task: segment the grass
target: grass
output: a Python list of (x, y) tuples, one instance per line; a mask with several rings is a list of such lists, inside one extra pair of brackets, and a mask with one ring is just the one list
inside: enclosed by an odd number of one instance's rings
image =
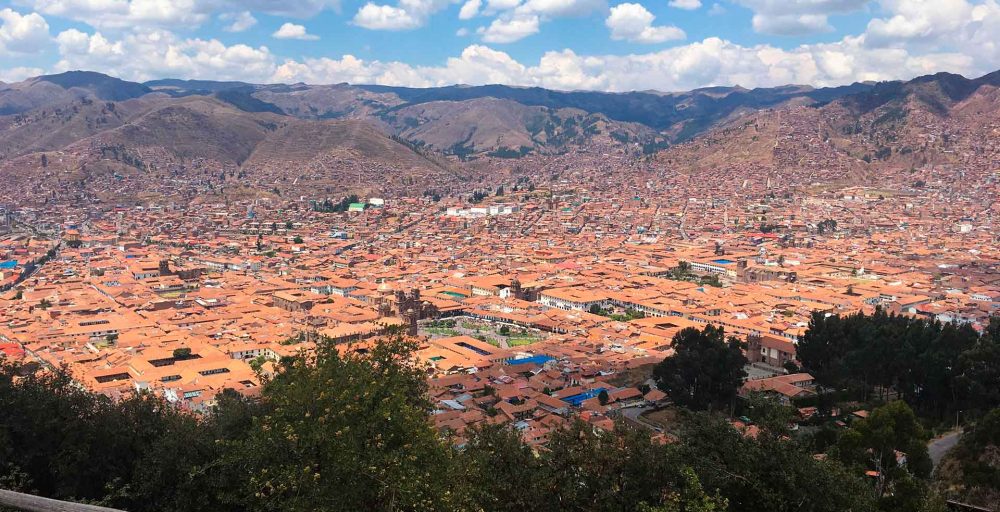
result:
[(529, 345), (537, 342), (542, 341), (542, 338), (532, 337), (512, 337), (507, 340), (509, 346), (513, 347)]
[(428, 327), (421, 330), (433, 335), (448, 336), (454, 336), (458, 335), (458, 331), (450, 328), (432, 327)]

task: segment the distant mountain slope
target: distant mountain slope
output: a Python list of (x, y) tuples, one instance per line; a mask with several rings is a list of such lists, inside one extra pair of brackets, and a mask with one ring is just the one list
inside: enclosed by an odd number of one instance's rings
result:
[(925, 182), (927, 177), (916, 174), (919, 169), (940, 166), (949, 168), (968, 159), (971, 151), (983, 155), (994, 149), (984, 141), (995, 139), (1000, 111), (1000, 74), (996, 73), (972, 80), (954, 74), (940, 73), (904, 82), (879, 83), (866, 92), (842, 97), (821, 105), (789, 105), (746, 113), (723, 122), (688, 142), (673, 147), (656, 156), (661, 163), (689, 172), (739, 167), (769, 169), (773, 177), (787, 171), (813, 174), (818, 185), (841, 181), (874, 185), (883, 184), (887, 171), (908, 186)]
[(245, 112), (225, 103), (206, 97), (194, 96), (168, 102), (161, 106), (122, 126), (94, 136), (104, 145), (121, 145), (127, 147), (158, 147), (180, 159), (205, 158), (224, 163), (240, 164), (249, 157), (259, 143), (282, 125), (282, 118), (271, 114), (257, 114)]
[(369, 122), (342, 120), (307, 120), (269, 112), (250, 112), (210, 96), (175, 97), (151, 95), (122, 102), (97, 102), (86, 98), (57, 109), (47, 107), (0, 119), (0, 155), (0, 178), (9, 184), (9, 200), (16, 196), (31, 203), (72, 196), (78, 200), (128, 202), (141, 197), (168, 197), (183, 192), (191, 198), (224, 193), (251, 196), (286, 193), (314, 197), (341, 197), (349, 191), (389, 192), (411, 186), (424, 190), (463, 175), (444, 158), (387, 135)]
[[(426, 136), (412, 126), (392, 123), (392, 119), (406, 119), (416, 111), (439, 110), (444, 103), (454, 104), (453, 110), (468, 115), (467, 122), (473, 117), (469, 112), (480, 110), (488, 126), (470, 126), (468, 131), (451, 127), (448, 131), (486, 133), (488, 137), (504, 136), (509, 142), (500, 146), (511, 148), (541, 146), (540, 142), (525, 134), (533, 131), (525, 122), (516, 127), (508, 122), (513, 119), (534, 119), (524, 115), (524, 106), (553, 110), (571, 109), (602, 116), (605, 121), (642, 124), (674, 141), (687, 140), (733, 115), (750, 110), (773, 107), (796, 100), (816, 104), (825, 103), (844, 96), (870, 90), (874, 84), (857, 83), (849, 86), (816, 89), (806, 86), (788, 86), (749, 90), (738, 87), (714, 87), (676, 93), (642, 92), (614, 93), (582, 91), (557, 91), (534, 87), (515, 87), (499, 85), (415, 88), (369, 85), (254, 85), (252, 96), (268, 104), (277, 106), (286, 114), (306, 118), (339, 118), (388, 120), (387, 128), (402, 136), (439, 147), (461, 146), (469, 133), (450, 137)], [(227, 82), (160, 80), (146, 84), (174, 94), (199, 94), (244, 89), (246, 84)], [(495, 149), (496, 139), (463, 146), (477, 149)], [(551, 149), (559, 146), (557, 140), (545, 144)], [(505, 125), (508, 129), (500, 133), (497, 125)], [(488, 103), (492, 106), (484, 111), (480, 107)], [(409, 113), (397, 114), (399, 109), (407, 109)], [(419, 109), (413, 107), (433, 105)]]
[(129, 82), (95, 72), (79, 71), (73, 71), (54, 75), (45, 75), (28, 79), (22, 82), (0, 85), (0, 115), (17, 114), (44, 107), (64, 105), (85, 98), (97, 101), (122, 101), (141, 97), (154, 91), (140, 84)]
[(280, 85), (258, 86), (253, 95), (257, 98), (280, 107), (287, 114), (308, 119), (334, 119), (338, 118), (357, 119), (375, 119), (381, 113), (393, 107), (400, 105), (404, 102), (394, 95), (371, 92), (347, 84), (315, 85), (293, 84), (295, 85)]
[(613, 138), (619, 142), (653, 142), (658, 138), (655, 131), (641, 124), (611, 121), (606, 116), (570, 108), (558, 109), (524, 105), (513, 101), (490, 98), (480, 98), (466, 101), (439, 101), (407, 105), (387, 111), (380, 117), (401, 136), (438, 150), (460, 155), (483, 152), (506, 154), (531, 150), (558, 150), (570, 145), (585, 145), (598, 137), (610, 142)]
[(231, 81), (191, 80), (169, 79), (161, 79), (144, 82), (143, 85), (151, 89), (187, 95), (192, 94), (207, 94), (232, 89), (237, 89), (249, 87), (253, 85), (245, 82)]
[(338, 149), (353, 151), (357, 156), (406, 169), (417, 169), (439, 171), (446, 171), (450, 166), (441, 159), (423, 155), (411, 146), (388, 137), (368, 123), (357, 121), (327, 120), (321, 121), (305, 121), (293, 120), (277, 129), (258, 145), (246, 165), (250, 166), (278, 162), (290, 162), (307, 163)]
[(99, 73), (87, 71), (68, 71), (60, 74), (39, 76), (34, 80), (52, 83), (66, 89), (76, 88), (83, 89), (94, 95), (97, 99), (115, 101), (121, 101), (139, 97), (152, 92), (150, 88), (138, 83), (126, 81)]
[(97, 101), (84, 97), (63, 104), (51, 105), (11, 116), (0, 116), (0, 159), (13, 157), (32, 152), (60, 149), (77, 141), (123, 125), (162, 103), (162, 98), (139, 98), (121, 102)]
[[(429, 193), (470, 183), (484, 183), (519, 164), (499, 160), (519, 158), (530, 152), (537, 163), (555, 154), (571, 162), (576, 153), (619, 155), (655, 167), (692, 174), (716, 173), (718, 177), (749, 173), (762, 182), (788, 176), (817, 185), (882, 182), (888, 173), (907, 186), (937, 181), (945, 186), (961, 173), (985, 172), (983, 166), (964, 165), (972, 159), (993, 158), (1000, 114), (1000, 72), (974, 79), (943, 73), (912, 80), (821, 89), (799, 86), (749, 90), (736, 87), (711, 87), (683, 93), (642, 92), (618, 94), (493, 86), (419, 89), (347, 85), (257, 85), (234, 82), (160, 80), (145, 86), (90, 72), (71, 72), (0, 85), (0, 175), (20, 194), (41, 202), (70, 193), (80, 201), (149, 195), (170, 196), (181, 188), (192, 194), (239, 190), (244, 194), (288, 194), (335, 197), (347, 190)], [(934, 169), (934, 174), (917, 175), (919, 169)]]
[(610, 93), (585, 91), (563, 92), (534, 87), (523, 88), (498, 85), (476, 86), (457, 86), (421, 89), (366, 85), (356, 86), (369, 91), (394, 94), (409, 105), (438, 101), (460, 101), (487, 97), (511, 100), (525, 105), (555, 108), (573, 108), (606, 115), (611, 120), (641, 123), (657, 130), (666, 130), (680, 123), (693, 120), (703, 124), (709, 121), (723, 118), (740, 108), (757, 109), (776, 105), (794, 98), (803, 97), (822, 102), (871, 89), (870, 84), (854, 84), (849, 86), (819, 89), (796, 86), (748, 90), (737, 87), (718, 87), (679, 93), (658, 93), (644, 92)]

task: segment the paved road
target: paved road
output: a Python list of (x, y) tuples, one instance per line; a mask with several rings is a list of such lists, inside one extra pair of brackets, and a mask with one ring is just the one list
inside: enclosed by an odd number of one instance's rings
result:
[(641, 418), (642, 413), (653, 409), (652, 407), (644, 406), (632, 407), (621, 409), (620, 412), (622, 416), (635, 423), (648, 428), (656, 432), (662, 432), (661, 428), (648, 422)]
[(928, 445), (928, 451), (934, 467), (936, 468), (947, 452), (956, 445), (960, 438), (962, 433), (961, 431), (953, 431), (941, 437), (933, 439)]

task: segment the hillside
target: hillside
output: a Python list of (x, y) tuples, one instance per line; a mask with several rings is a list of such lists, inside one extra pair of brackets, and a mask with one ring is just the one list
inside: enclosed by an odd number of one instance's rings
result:
[(439, 101), (402, 106), (387, 112), (380, 117), (401, 136), (439, 151), (462, 155), (487, 152), (498, 154), (558, 150), (570, 145), (584, 146), (593, 139), (602, 138), (609, 142), (613, 136), (619, 141), (653, 142), (658, 138), (655, 131), (641, 124), (611, 121), (606, 116), (569, 108), (557, 109), (526, 106), (512, 101), (492, 98), (481, 98), (464, 101)]
[(138, 148), (149, 147), (162, 147), (170, 154), (183, 161), (195, 158), (204, 158), (220, 162), (238, 165), (247, 159), (261, 141), (281, 126), (285, 119), (271, 114), (255, 114), (242, 111), (222, 102), (204, 97), (195, 96), (169, 102), (122, 126), (95, 136), (102, 144), (121, 145)]
[[(843, 87), (818, 89), (802, 86), (790, 86), (749, 90), (738, 87), (715, 87), (677, 93), (645, 92), (616, 93), (559, 91), (498, 85), (413, 88), (366, 85), (295, 85), (255, 85), (252, 96), (293, 116), (305, 118), (351, 118), (385, 122), (393, 133), (445, 150), (456, 149), (463, 154), (487, 152), (502, 148), (518, 150), (521, 146), (539, 150), (562, 150), (564, 146), (582, 143), (568, 126), (568, 136), (553, 137), (552, 128), (540, 139), (540, 128), (550, 124), (558, 128), (567, 115), (558, 115), (556, 119), (539, 120), (539, 116), (554, 112), (583, 113), (575, 120), (589, 126), (599, 122), (613, 125), (607, 131), (630, 135), (631, 142), (653, 142), (652, 134), (658, 132), (671, 141), (688, 140), (723, 120), (745, 111), (778, 106), (796, 100), (816, 104), (871, 89), (872, 84), (857, 84)], [(240, 89), (246, 84), (223, 82), (185, 82), (175, 81), (150, 81), (147, 85), (176, 94), (191, 94)], [(430, 126), (415, 126), (422, 119), (431, 122), (457, 115), (463, 126), (434, 124)], [(498, 136), (506, 139), (498, 144)]]
[[(616, 152), (664, 169), (722, 179), (741, 174), (745, 183), (790, 180), (807, 188), (886, 184), (898, 190), (924, 186), (961, 187), (985, 178), (989, 166), (968, 164), (1000, 159), (994, 144), (1000, 116), (1000, 72), (972, 80), (945, 73), (911, 80), (825, 89), (796, 86), (751, 90), (715, 86), (685, 93), (575, 93), (497, 86), (418, 89), (346, 85), (256, 85), (234, 82), (162, 80), (148, 85), (127, 82), (96, 73), (72, 72), (0, 85), (0, 139), (0, 173), (19, 186), (12, 192), (41, 201), (62, 196), (108, 200), (115, 196), (224, 195), (291, 194), (337, 198), (352, 190), (384, 194), (420, 194), (468, 183), (487, 183), (521, 157), (574, 159), (573, 154)], [(973, 179), (955, 180), (956, 172)], [(638, 116), (648, 122), (627, 121)]]
[(121, 101), (141, 97), (154, 91), (144, 85), (93, 72), (74, 71), (55, 75), (45, 75), (10, 84), (0, 84), (0, 116), (27, 112), (34, 109), (64, 105), (84, 98), (96, 101)]
[(306, 120), (265, 112), (249, 112), (213, 97), (196, 95), (176, 98), (151, 96), (123, 102), (98, 103), (84, 99), (61, 109), (32, 112), (1, 118), (8, 123), (0, 133), (0, 147), (8, 151), (0, 161), (0, 173), (13, 185), (12, 190), (36, 201), (65, 197), (104, 201), (182, 194), (208, 197), (221, 194), (256, 195), (287, 192), (322, 197), (339, 197), (350, 191), (399, 190), (406, 186), (426, 187), (460, 176), (446, 160), (389, 137), (367, 122), (342, 120)]
[(62, 104), (32, 110), (16, 115), (0, 116), (0, 158), (11, 158), (34, 152), (58, 149), (101, 132), (119, 127), (163, 103), (163, 98), (149, 97), (118, 102), (96, 100), (85, 97)]
[[(820, 106), (798, 101), (774, 108), (743, 112), (728, 119), (688, 142), (677, 145), (657, 155), (657, 162), (685, 172), (702, 172), (709, 169), (736, 171), (754, 169), (774, 179), (793, 174), (801, 181), (818, 185), (845, 184), (890, 184), (907, 188), (934, 180), (947, 181), (954, 165), (973, 157), (978, 161), (989, 160), (999, 149), (984, 143), (996, 137), (1000, 115), (1000, 91), (996, 74), (973, 80), (954, 75), (938, 74), (903, 83), (893, 82), (876, 85), (871, 91), (836, 99)], [(963, 171), (968, 173), (985, 171), (971, 168)]]

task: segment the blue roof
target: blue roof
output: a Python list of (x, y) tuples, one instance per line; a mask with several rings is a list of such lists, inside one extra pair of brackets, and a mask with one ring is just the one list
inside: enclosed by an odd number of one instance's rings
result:
[(549, 361), (554, 360), (554, 357), (542, 354), (516, 359), (512, 358), (507, 360), (507, 364), (513, 365), (526, 364), (535, 364), (542, 365)]
[(16, 267), (18, 262), (15, 260), (10, 260), (8, 261), (0, 262), (0, 269), (12, 269)]
[(603, 388), (598, 388), (592, 389), (583, 393), (563, 398), (559, 398), (563, 401), (568, 403), (572, 406), (577, 407), (584, 401), (597, 396), (603, 391), (607, 390)]

